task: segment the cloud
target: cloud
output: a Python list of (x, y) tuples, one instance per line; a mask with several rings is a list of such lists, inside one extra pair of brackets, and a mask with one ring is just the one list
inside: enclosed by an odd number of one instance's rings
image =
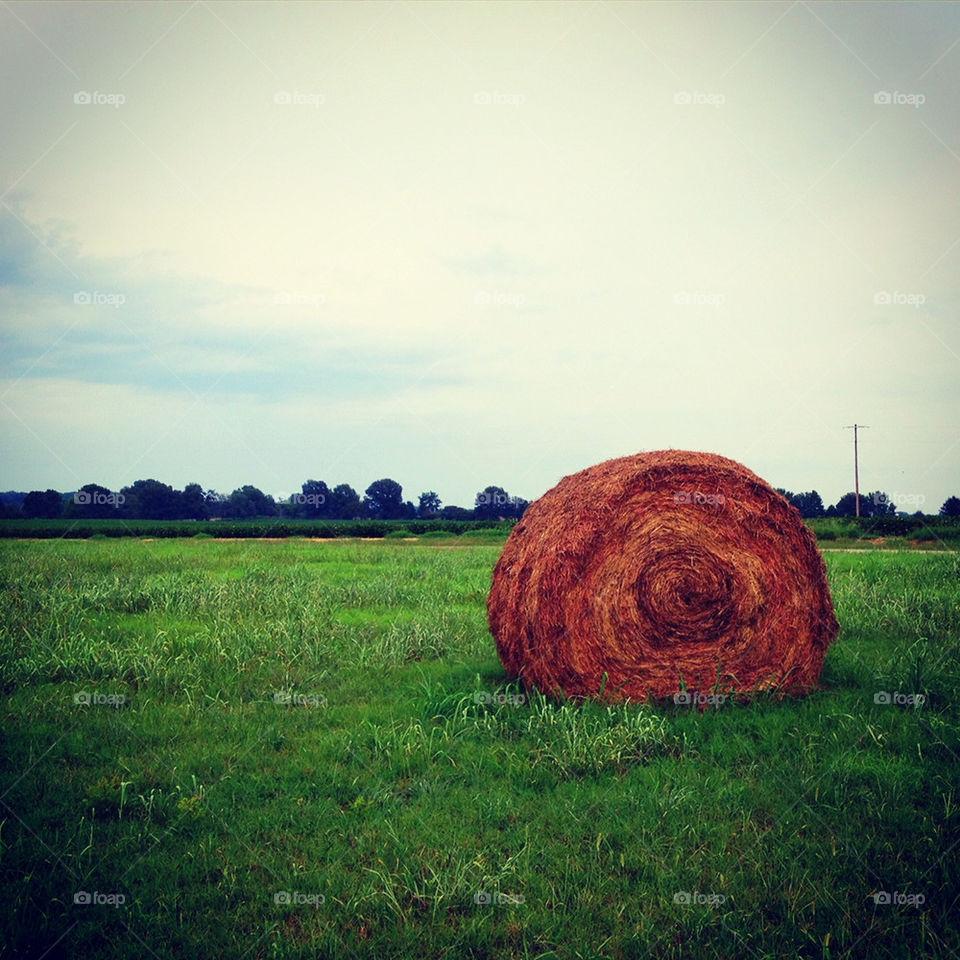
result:
[(8, 375), (66, 378), (78, 382), (126, 384), (176, 392), (315, 397), (384, 396), (400, 390), (408, 380), (452, 383), (451, 378), (433, 375), (429, 365), (437, 359), (426, 341), (398, 346), (389, 336), (380, 346), (366, 328), (344, 331), (332, 317), (324, 315), (325, 299), (306, 291), (282, 291), (221, 283), (217, 279), (155, 271), (151, 258), (109, 259), (78, 255), (75, 246), (8, 211), (0, 214), (0, 255), (5, 277), (2, 305), (3, 369)]
[(526, 277), (538, 273), (538, 267), (534, 262), (523, 257), (510, 254), (501, 246), (496, 245), (476, 254), (454, 257), (444, 257), (440, 259), (457, 271), (482, 278), (509, 277)]

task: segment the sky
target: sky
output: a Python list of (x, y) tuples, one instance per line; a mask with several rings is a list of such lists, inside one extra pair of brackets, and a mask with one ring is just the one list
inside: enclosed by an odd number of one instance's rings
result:
[(387, 476), (402, 484), (406, 500), (433, 489), (445, 503), (471, 506), (477, 491), (492, 483), (532, 501), (568, 474), (613, 457), (666, 447), (714, 452), (738, 460), (776, 487), (819, 491), (828, 505), (853, 488), (852, 423), (859, 423), (861, 491), (884, 490), (905, 509), (935, 510), (960, 488), (960, 326), (960, 5), (952, 3), (15, 3), (0, 4), (0, 489), (73, 489), (92, 481), (114, 490), (143, 477), (228, 491), (248, 482), (281, 497), (311, 477), (358, 488)]

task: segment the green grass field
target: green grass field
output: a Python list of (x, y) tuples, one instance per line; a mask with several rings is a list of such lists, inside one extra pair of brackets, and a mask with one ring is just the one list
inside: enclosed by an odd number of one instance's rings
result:
[(677, 706), (554, 705), (508, 684), (486, 627), (484, 602), (503, 533), (453, 539), (360, 541), (95, 540), (0, 543), (2, 730), (0, 757), (0, 957), (277, 958), (620, 958), (943, 957), (959, 955), (960, 749), (957, 699), (960, 635), (960, 561), (956, 555), (828, 553), (826, 563), (841, 633), (826, 657), (821, 690), (802, 700), (725, 706), (703, 713)]

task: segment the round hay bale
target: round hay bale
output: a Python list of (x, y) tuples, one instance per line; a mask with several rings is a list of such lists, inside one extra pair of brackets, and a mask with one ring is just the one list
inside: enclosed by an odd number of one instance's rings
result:
[(744, 694), (773, 689), (794, 695), (815, 687), (826, 649), (838, 630), (816, 540), (790, 503), (741, 463), (713, 454), (668, 449), (610, 460), (567, 477), (531, 505), (514, 528), (495, 567), (487, 603), (489, 626), (505, 669), (550, 696), (646, 699), (668, 697), (684, 689), (702, 703), (711, 691)]

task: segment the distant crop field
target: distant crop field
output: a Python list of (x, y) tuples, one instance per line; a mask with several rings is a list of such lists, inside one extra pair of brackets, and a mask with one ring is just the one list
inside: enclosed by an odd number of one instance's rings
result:
[[(464, 520), (430, 519), (385, 520), (371, 519), (347, 520), (300, 519), (262, 517), (244, 520), (194, 521), (187, 520), (99, 519), (60, 518), (48, 519), (0, 518), (0, 539), (50, 539), (161, 538), (270, 539), (296, 537), (327, 539), (350, 538), (400, 538), (413, 536), (428, 538), (458, 536), (506, 538), (514, 524), (514, 520)], [(960, 521), (953, 517), (926, 516), (920, 517), (811, 518), (804, 521), (826, 548), (960, 550)]]
[(181, 520), (109, 519), (42, 519), (0, 518), (0, 538), (30, 539), (147, 538), (271, 538), (304, 537), (327, 539), (346, 538), (381, 538), (387, 536), (420, 535), (434, 536), (440, 533), (449, 536), (488, 530), (499, 536), (506, 536), (512, 526), (512, 521), (484, 520), (461, 521), (437, 519), (412, 520), (318, 520), (263, 517), (246, 520), (199, 521)]
[(415, 541), (155, 539), (4, 541), (0, 544), (0, 738), (0, 957), (491, 958), (617, 958), (946, 957), (957, 951), (960, 829), (960, 561), (956, 555), (876, 551), (825, 555), (841, 634), (826, 656), (821, 689), (801, 700), (719, 704), (703, 712), (679, 705), (554, 704), (507, 682), (486, 626), (485, 601), (503, 530)]

